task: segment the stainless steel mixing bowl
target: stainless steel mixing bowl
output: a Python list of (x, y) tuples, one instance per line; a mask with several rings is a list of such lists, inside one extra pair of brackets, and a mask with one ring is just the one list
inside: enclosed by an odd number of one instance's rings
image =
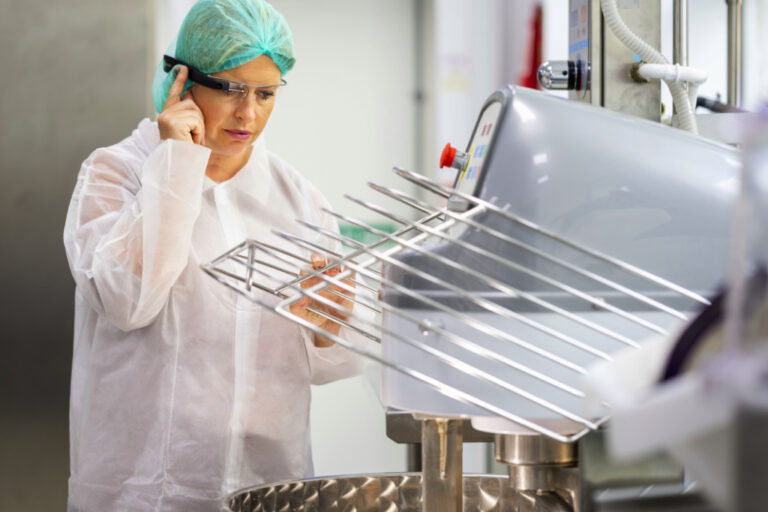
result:
[[(232, 494), (228, 499), (228, 508), (233, 512), (341, 512), (350, 511), (361, 512), (398, 511), (421, 512), (421, 473), (396, 473), (389, 474), (360, 475), (318, 478), (267, 485), (245, 489)], [(512, 512), (518, 510), (521, 501), (528, 501), (524, 493), (518, 493), (509, 487), (508, 477), (497, 475), (464, 475), (464, 512)]]

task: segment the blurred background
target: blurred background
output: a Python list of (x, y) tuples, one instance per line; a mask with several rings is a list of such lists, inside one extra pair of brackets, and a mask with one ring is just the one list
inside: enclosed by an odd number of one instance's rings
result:
[[(155, 69), (192, 2), (188, 0), (30, 0), (23, 2), (0, 0), (0, 61), (6, 74), (0, 99), (0, 229), (2, 241), (2, 355), (0, 359), (0, 510), (65, 510), (68, 469), (68, 404), (74, 286), (63, 251), (62, 232), (68, 203), (81, 162), (96, 148), (114, 143), (129, 135), (143, 117), (154, 117), (149, 89)], [(366, 181), (404, 187), (390, 172), (395, 164), (452, 183), (452, 174), (438, 174), (438, 160), (443, 144), (465, 145), (483, 100), (495, 89), (509, 83), (535, 86), (531, 74), (542, 60), (568, 58), (567, 4), (566, 0), (276, 0), (272, 2), (285, 16), (293, 29), (298, 60), (265, 134), (269, 148), (307, 175), (342, 213), (365, 217), (341, 197), (345, 193), (372, 199)], [(386, 439), (383, 407), (378, 399), (376, 368), (369, 368), (366, 375), (313, 389), (312, 420), (314, 457), (317, 475), (406, 470), (406, 449)], [(726, 93), (726, 3), (722, 0), (695, 0), (690, 7), (690, 66), (706, 68), (711, 75), (699, 94), (713, 98)], [(759, 29), (768, 23), (766, 2), (744, 0), (744, 107), (755, 108), (764, 100), (766, 59)], [(466, 471), (493, 471), (486, 445), (466, 445)], [(664, 25), (661, 51), (671, 56), (671, 27)], [(662, 2), (665, 23), (671, 23), (671, 0)]]

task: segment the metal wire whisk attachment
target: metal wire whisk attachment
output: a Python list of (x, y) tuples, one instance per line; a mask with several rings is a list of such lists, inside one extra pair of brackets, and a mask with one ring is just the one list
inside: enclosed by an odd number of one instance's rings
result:
[[(368, 223), (326, 208), (328, 214), (378, 238), (368, 245), (303, 219), (297, 222), (316, 236), (311, 239), (275, 230), (282, 245), (249, 239), (202, 267), (210, 276), (253, 301), (384, 366), (385, 370), (413, 380), (482, 414), (502, 418), (562, 442), (575, 441), (604, 422), (608, 413), (586, 418), (581, 411), (584, 396), (579, 380), (590, 362), (609, 359), (621, 347), (636, 347), (648, 335), (662, 335), (708, 300), (700, 294), (602, 252), (592, 250), (516, 214), (498, 200), (488, 201), (444, 187), (422, 175), (396, 167), (393, 172), (421, 190), (432, 202), (399, 190), (369, 182), (370, 188), (414, 211), (417, 221), (348, 194), (344, 197), (399, 227), (391, 234)], [(349, 336), (336, 335), (291, 312), (291, 305), (304, 297), (311, 298), (310, 313), (384, 345), (383, 354), (351, 341)], [(313, 266), (312, 253), (322, 256), (325, 265)], [(344, 297), (353, 307), (345, 307), (336, 297)], [(347, 247), (344, 252), (327, 247)]]

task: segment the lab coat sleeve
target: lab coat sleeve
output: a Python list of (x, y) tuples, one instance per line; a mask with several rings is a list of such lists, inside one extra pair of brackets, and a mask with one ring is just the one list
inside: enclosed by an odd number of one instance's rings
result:
[(64, 234), (65, 249), (75, 282), (92, 308), (121, 330), (128, 331), (146, 326), (154, 320), (167, 302), (171, 289), (186, 265), (189, 258), (193, 226), (200, 210), (202, 186), (210, 150), (201, 146), (174, 140), (162, 141), (146, 158), (129, 139), (117, 145), (97, 150), (83, 163), (69, 208)]
[[(318, 347), (314, 345), (314, 333), (308, 329), (302, 329), (307, 349), (311, 373), (311, 384), (319, 385), (360, 374), (366, 361), (364, 357), (336, 343), (329, 347)], [(339, 229), (338, 224), (332, 215), (322, 212), (323, 207), (330, 208), (328, 202), (317, 190), (313, 189), (308, 194), (316, 210), (320, 216), (320, 223), (325, 229), (338, 233)], [(375, 342), (350, 328), (342, 326), (339, 333), (339, 337), (355, 346), (369, 351)], [(375, 322), (374, 314), (359, 304), (354, 304), (353, 313), (348, 322), (359, 327), (367, 332), (371, 332), (371, 326), (365, 322)], [(334, 252), (341, 253), (341, 244), (337, 241), (332, 241), (327, 238), (317, 241)], [(363, 288), (357, 287), (356, 295), (367, 294)], [(355, 276), (359, 280), (361, 276)]]

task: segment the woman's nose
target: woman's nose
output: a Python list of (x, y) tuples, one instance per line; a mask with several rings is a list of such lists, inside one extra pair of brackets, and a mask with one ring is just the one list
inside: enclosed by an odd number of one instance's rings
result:
[(237, 117), (246, 121), (258, 118), (259, 112), (259, 105), (256, 99), (256, 94), (250, 92), (238, 105), (236, 112)]

